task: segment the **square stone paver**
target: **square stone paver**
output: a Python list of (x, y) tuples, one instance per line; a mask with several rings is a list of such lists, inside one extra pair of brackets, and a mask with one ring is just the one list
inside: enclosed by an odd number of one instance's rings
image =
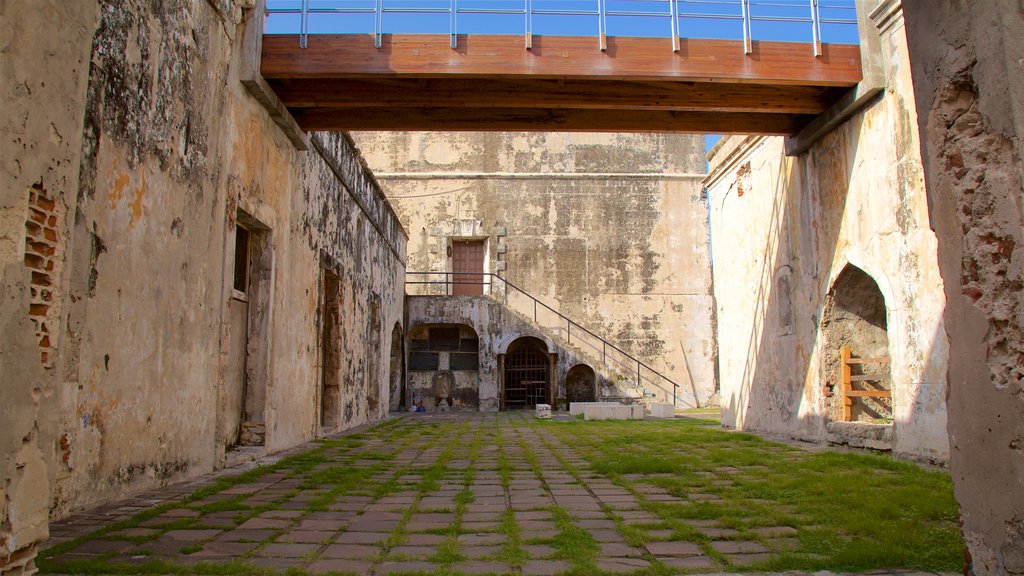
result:
[(457, 563), (452, 565), (453, 570), (466, 574), (506, 574), (511, 572), (511, 568), (507, 565), (498, 562), (476, 561), (468, 561)]
[(328, 546), (321, 555), (325, 558), (336, 558), (366, 560), (373, 560), (380, 554), (381, 549), (375, 546), (351, 544), (333, 544)]
[(283, 558), (301, 558), (319, 549), (319, 545), (315, 544), (272, 543), (256, 551), (259, 556)]
[(370, 576), (373, 564), (369, 561), (357, 560), (325, 559), (321, 559), (310, 564), (306, 570), (314, 574), (332, 572), (339, 572), (347, 574), (355, 574), (361, 576)]
[(276, 539), (277, 542), (292, 543), (301, 543), (318, 544), (333, 538), (338, 533), (331, 531), (297, 530), (292, 530), (282, 535)]
[(712, 548), (721, 553), (726, 554), (742, 554), (763, 553), (768, 552), (768, 549), (760, 543), (748, 541), (716, 541), (711, 543)]
[(624, 574), (635, 572), (649, 567), (650, 563), (646, 560), (635, 558), (600, 558), (597, 563), (598, 569), (609, 572)]
[(388, 537), (388, 533), (378, 532), (344, 532), (337, 538), (336, 543), (341, 544), (375, 544), (384, 542)]
[(421, 572), (432, 573), (436, 571), (436, 567), (433, 563), (421, 561), (411, 561), (409, 562), (385, 562), (378, 564), (375, 568), (375, 574), (379, 575), (386, 574), (391, 574), (409, 572)]
[(522, 576), (555, 576), (561, 573), (569, 570), (572, 566), (569, 562), (561, 560), (531, 560), (522, 565)]
[(694, 556), (702, 554), (701, 547), (697, 544), (689, 542), (648, 542), (645, 546), (650, 553), (656, 556)]

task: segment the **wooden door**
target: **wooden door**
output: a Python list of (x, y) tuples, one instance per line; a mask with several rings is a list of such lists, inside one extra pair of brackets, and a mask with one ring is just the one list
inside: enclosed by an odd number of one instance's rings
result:
[(485, 241), (453, 241), (452, 249), (453, 295), (482, 295), (484, 278), (484, 257)]

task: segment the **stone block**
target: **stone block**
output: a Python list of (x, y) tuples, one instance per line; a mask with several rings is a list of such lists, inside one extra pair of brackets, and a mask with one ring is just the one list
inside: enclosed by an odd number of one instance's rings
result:
[(630, 419), (642, 420), (645, 416), (645, 409), (643, 405), (639, 404), (629, 405), (630, 411)]
[(571, 416), (576, 416), (584, 413), (584, 409), (588, 406), (619, 406), (622, 404), (618, 402), (571, 402), (569, 405), (569, 412)]
[(539, 419), (549, 419), (551, 416), (551, 406), (548, 404), (536, 404), (536, 417)]
[[(634, 419), (634, 406), (617, 404), (618, 405), (611, 405), (599, 406), (591, 405), (584, 408), (584, 420), (625, 420)], [(642, 405), (639, 410), (642, 416)]]
[(668, 403), (652, 403), (650, 408), (651, 410), (651, 417), (656, 418), (674, 418), (675, 414), (675, 405)]

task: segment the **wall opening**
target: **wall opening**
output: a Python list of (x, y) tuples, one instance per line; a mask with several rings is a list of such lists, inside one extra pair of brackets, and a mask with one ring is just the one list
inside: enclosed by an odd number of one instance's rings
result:
[(369, 304), (367, 345), (367, 376), (366, 383), (367, 417), (372, 420), (379, 416), (380, 400), (380, 393), (381, 335), (382, 328), (380, 316), (380, 305), (379, 298), (374, 295)]
[[(825, 300), (821, 324), (824, 337), (825, 357), (823, 379), (826, 383), (826, 409), (830, 420), (888, 424), (892, 422), (892, 398), (863, 395), (850, 397), (843, 392), (843, 375), (844, 365), (848, 367), (848, 376), (854, 391), (882, 394), (891, 390), (891, 380), (889, 360), (889, 341), (887, 329), (887, 311), (883, 295), (874, 279), (856, 266), (847, 265), (834, 283)], [(846, 364), (842, 357), (844, 348), (848, 349), (852, 361)]]
[(333, 429), (339, 427), (341, 414), (341, 291), (339, 276), (324, 268), (323, 275), (321, 314), (321, 382), (320, 423), (322, 429)]
[(406, 408), (406, 396), (404, 355), (404, 339), (400, 323), (396, 323), (392, 331), (390, 352), (389, 383), (389, 411), (398, 411)]
[(540, 403), (549, 403), (551, 395), (550, 358), (545, 342), (533, 337), (522, 337), (512, 342), (509, 346), (504, 359), (503, 406), (507, 409), (516, 409), (531, 408)]
[(429, 324), (415, 327), (410, 333), (409, 345), (408, 382), (409, 406), (424, 411), (475, 410), (479, 408), (479, 339), (473, 328), (463, 324)]
[(571, 367), (566, 376), (566, 398), (568, 402), (591, 402), (596, 401), (597, 394), (596, 385), (596, 375), (594, 370), (589, 365), (582, 364)]
[(234, 249), (230, 271), (232, 289), (227, 311), (227, 347), (228, 363), (224, 384), (224, 408), (222, 414), (224, 447), (239, 445), (263, 445), (265, 441), (265, 411), (268, 375), (268, 350), (270, 306), (270, 284), (272, 272), (271, 230), (247, 213), (238, 211), (231, 244)]

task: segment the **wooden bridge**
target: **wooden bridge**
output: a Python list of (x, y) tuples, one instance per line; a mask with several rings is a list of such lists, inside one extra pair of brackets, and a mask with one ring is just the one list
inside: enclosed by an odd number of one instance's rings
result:
[(606, 50), (598, 50), (593, 37), (551, 36), (533, 38), (533, 48), (525, 50), (521, 35), (469, 35), (460, 37), (454, 50), (447, 34), (384, 35), (381, 48), (375, 47), (373, 35), (309, 35), (306, 49), (294, 35), (267, 35), (263, 39), (261, 73), (303, 130), (464, 130), (639, 131), (794, 134), (862, 79), (859, 45), (822, 45), (822, 55), (815, 57), (808, 43), (752, 42), (750, 54), (745, 54), (743, 41), (682, 39), (678, 53), (667, 49), (664, 38), (608, 38)]

